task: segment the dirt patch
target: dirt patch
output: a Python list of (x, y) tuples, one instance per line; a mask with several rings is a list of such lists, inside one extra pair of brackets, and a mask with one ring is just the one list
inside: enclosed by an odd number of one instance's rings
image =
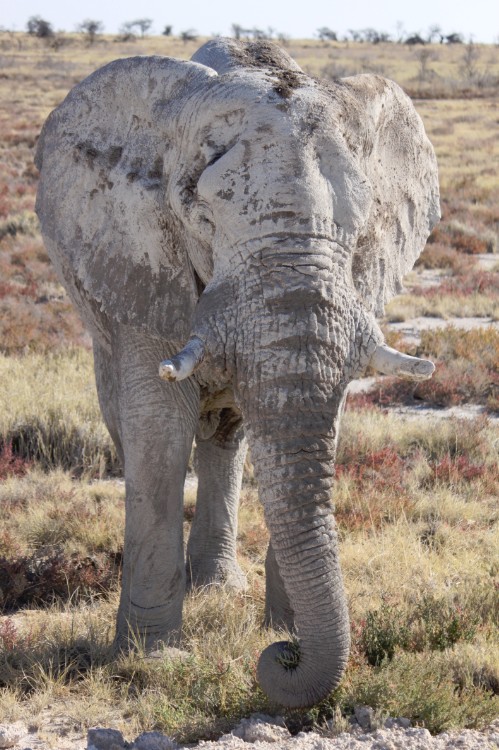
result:
[[(406, 719), (387, 719), (382, 727), (372, 729), (362, 726), (354, 720), (349, 730), (331, 736), (326, 729), (324, 734), (301, 732), (293, 737), (286, 728), (281, 717), (262, 717), (255, 715), (248, 719), (244, 719), (229, 734), (223, 735), (216, 743), (211, 741), (189, 746), (192, 750), (201, 747), (205, 750), (244, 750), (252, 745), (259, 750), (342, 750), (376, 750), (381, 747), (393, 750), (452, 750), (457, 747), (466, 750), (488, 750), (499, 745), (499, 722), (495, 722), (484, 732), (465, 730), (458, 732), (446, 732), (434, 737), (424, 728), (410, 726)], [(126, 742), (120, 731), (109, 729), (90, 729), (87, 736), (70, 728), (70, 719), (55, 721), (51, 719), (49, 724), (29, 729), (20, 722), (0, 725), (0, 747), (25, 748), (40, 750), (133, 750), (184, 750), (187, 746), (177, 745), (174, 740), (158, 732), (145, 732), (132, 742)]]
[(445, 328), (451, 326), (467, 331), (479, 328), (486, 328), (490, 327), (499, 330), (499, 321), (496, 321), (491, 318), (478, 317), (468, 318), (453, 318), (448, 320), (436, 317), (419, 317), (399, 322), (389, 323), (389, 330), (397, 331), (407, 343), (419, 345), (422, 330), (433, 330)]
[(294, 90), (302, 86), (307, 78), (296, 64), (281, 48), (267, 41), (257, 41), (253, 42), (239, 42), (231, 47), (231, 56), (241, 67), (258, 68), (269, 70), (278, 80), (274, 88), (275, 92), (285, 99), (289, 98)]

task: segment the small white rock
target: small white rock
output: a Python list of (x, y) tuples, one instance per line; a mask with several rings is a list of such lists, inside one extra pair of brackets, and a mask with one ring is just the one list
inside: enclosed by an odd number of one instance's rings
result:
[(390, 717), (385, 721), (384, 726), (388, 729), (399, 728), (403, 729), (407, 729), (411, 727), (411, 721), (404, 717), (400, 717), (394, 718)]
[(374, 711), (370, 706), (360, 705), (356, 705), (354, 708), (354, 712), (356, 720), (364, 731), (370, 731), (372, 728), (372, 722)]
[(11, 724), (0, 724), (0, 748), (10, 748), (17, 744), (19, 740), (27, 731), (23, 724), (17, 723)]
[(432, 737), (429, 731), (426, 728), (417, 727), (413, 728), (406, 729), (406, 736), (416, 738), (422, 740), (431, 740)]
[(100, 728), (93, 728), (88, 730), (87, 737), (87, 750), (124, 750), (125, 746), (124, 738), (119, 730)]
[(131, 750), (178, 750), (179, 747), (177, 743), (169, 737), (159, 732), (154, 731), (152, 732), (145, 732), (136, 738), (132, 746)]
[(242, 719), (236, 728), (232, 731), (232, 735), (241, 739), (248, 743), (263, 742), (281, 742), (290, 738), (290, 734), (286, 728), (273, 723), (275, 721), (269, 717), (265, 717), (265, 721), (258, 717), (253, 716), (248, 719)]

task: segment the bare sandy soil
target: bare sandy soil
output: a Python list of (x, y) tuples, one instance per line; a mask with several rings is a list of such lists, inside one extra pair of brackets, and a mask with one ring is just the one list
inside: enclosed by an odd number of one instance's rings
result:
[(251, 745), (256, 750), (458, 750), (492, 750), (499, 747), (499, 720), (495, 722), (484, 732), (465, 730), (458, 732), (446, 732), (434, 737), (424, 728), (410, 726), (406, 719), (387, 719), (382, 727), (371, 728), (369, 710), (359, 706), (356, 713), (363, 726), (356, 719), (349, 730), (332, 736), (335, 728), (326, 729), (324, 734), (302, 732), (292, 737), (281, 719), (257, 715), (242, 720), (232, 732), (223, 736), (216, 742), (201, 742), (195, 745), (178, 745), (170, 738), (158, 732), (145, 733), (129, 742), (125, 741), (122, 734), (114, 729), (90, 729), (87, 736), (69, 731), (64, 721), (55, 724), (48, 719), (47, 726), (34, 733), (23, 724), (0, 725), (0, 748), (12, 748), (16, 750), (150, 750), (182, 750), (189, 748), (197, 748), (205, 750), (243, 750)]
[(455, 327), (466, 331), (483, 327), (490, 327), (499, 330), (499, 321), (495, 321), (490, 318), (484, 317), (458, 318), (445, 319), (436, 317), (419, 317), (399, 322), (390, 323), (388, 327), (392, 330), (399, 332), (408, 343), (415, 344), (419, 344), (422, 330), (432, 330), (441, 329), (451, 325)]

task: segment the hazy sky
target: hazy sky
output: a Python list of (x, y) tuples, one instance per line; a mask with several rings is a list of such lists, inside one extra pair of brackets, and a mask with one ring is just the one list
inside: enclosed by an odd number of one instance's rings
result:
[(245, 27), (273, 28), (292, 37), (311, 38), (319, 26), (326, 26), (344, 35), (348, 30), (370, 27), (393, 34), (397, 34), (397, 23), (401, 24), (406, 32), (425, 32), (431, 24), (439, 24), (446, 33), (461, 32), (467, 40), (470, 36), (476, 41), (491, 42), (499, 40), (499, 0), (405, 0), (346, 0), (342, 3), (334, 3), (329, 0), (250, 0), (246, 2), (235, 2), (231, 0), (177, 0), (172, 4), (159, 0), (121, 0), (110, 2), (99, 0), (86, 0), (76, 3), (65, 0), (13, 0), (4, 3), (0, 15), (0, 27), (24, 31), (28, 17), (38, 15), (51, 22), (55, 29), (74, 30), (77, 23), (87, 18), (103, 21), (107, 33), (115, 33), (123, 22), (145, 17), (153, 20), (152, 33), (160, 33), (166, 24), (172, 24), (174, 33), (191, 28), (197, 30), (200, 35), (229, 34), (233, 21)]

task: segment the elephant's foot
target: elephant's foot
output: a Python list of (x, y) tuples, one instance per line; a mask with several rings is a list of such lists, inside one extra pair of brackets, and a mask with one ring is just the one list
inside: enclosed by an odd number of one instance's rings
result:
[(135, 632), (129, 631), (116, 633), (113, 643), (113, 652), (115, 655), (133, 652), (139, 652), (148, 656), (154, 656), (161, 653), (174, 653), (179, 651), (180, 639), (180, 634), (177, 632), (172, 632), (164, 631), (161, 635), (150, 633), (145, 629), (141, 632)]
[(187, 571), (187, 586), (188, 590), (209, 586), (225, 586), (237, 591), (243, 591), (247, 590), (247, 581), (246, 576), (236, 561), (232, 559), (197, 558), (190, 555), (187, 560), (186, 573)]
[(180, 643), (180, 633), (177, 631), (162, 630), (161, 633), (151, 632), (146, 628), (136, 630), (125, 629), (124, 631), (117, 631), (113, 643), (113, 651), (115, 654), (139, 651), (148, 654), (159, 652), (168, 649), (176, 650)]
[(182, 600), (177, 607), (170, 605), (147, 607), (141, 607), (129, 602), (126, 608), (121, 605), (118, 613), (115, 640), (114, 638), (114, 652), (123, 652), (138, 651), (149, 653), (169, 647), (176, 648), (180, 645), (181, 629), (181, 612)]

